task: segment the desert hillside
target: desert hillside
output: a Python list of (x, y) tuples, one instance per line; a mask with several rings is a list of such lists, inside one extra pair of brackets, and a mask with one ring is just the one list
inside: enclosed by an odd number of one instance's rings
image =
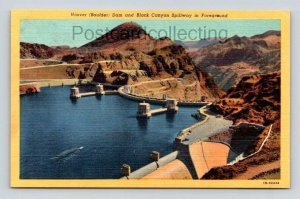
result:
[[(233, 120), (237, 126), (232, 127), (230, 132), (225, 132), (216, 136), (212, 140), (216, 139), (224, 141), (231, 144), (233, 148), (236, 143), (241, 144), (241, 141), (248, 142), (248, 144), (244, 150), (244, 157), (259, 151), (259, 152), (252, 156), (236, 163), (236, 164), (213, 168), (205, 175), (204, 174), (203, 179), (244, 179), (251, 178), (255, 179), (264, 176), (273, 176), (278, 177), (280, 165), (279, 161), (280, 159), (280, 72), (276, 72), (268, 74), (248, 76), (243, 78), (237, 85), (237, 86), (230, 89), (224, 97), (212, 105), (212, 109), (224, 115), (228, 119)], [(257, 131), (251, 131), (245, 127), (238, 125), (242, 122), (250, 122), (263, 125), (266, 128), (258, 134)], [(264, 141), (266, 140), (262, 148), (261, 147)], [(269, 137), (267, 137), (269, 132), (270, 132)]]
[[(165, 94), (184, 100), (198, 100), (203, 96), (207, 99), (218, 99), (223, 93), (207, 73), (195, 65), (192, 59), (183, 46), (177, 44), (168, 38), (164, 38), (156, 39), (147, 34), (138, 24), (130, 22), (119, 25), (104, 35), (78, 48), (53, 48), (42, 45), (25, 45), (21, 50), (21, 54), (22, 58), (51, 59), (59, 61), (55, 63), (38, 62), (35, 60), (21, 60), (21, 78), (25, 80), (30, 79), (89, 79), (96, 82), (116, 84), (116, 85), (135, 84), (146, 81), (151, 85), (151, 81), (156, 80), (170, 78), (180, 78), (182, 81), (176, 83), (173, 87), (171, 86), (167, 89)], [(145, 89), (143, 95), (150, 95), (149, 91)], [(31, 64), (37, 64), (30, 67), (26, 67)], [(32, 55), (32, 49), (36, 50)]]
[(128, 22), (120, 25), (114, 28), (108, 32), (104, 35), (80, 47), (80, 49), (89, 49), (93, 50), (97, 48), (108, 51), (120, 51), (135, 50), (139, 51), (148, 52), (152, 50), (157, 48), (161, 48), (173, 44), (173, 43), (170, 39), (166, 38), (159, 39), (155, 39), (148, 34), (139, 24), (132, 22)]
[(243, 77), (241, 81), (234, 87), (228, 90), (226, 95), (218, 101), (213, 105), (215, 110), (223, 115), (228, 119), (232, 120), (236, 123), (245, 122), (249, 122), (256, 123), (264, 125), (269, 125), (273, 123), (280, 118), (280, 72), (269, 73), (271, 74), (247, 76)]
[(22, 42), (20, 44), (20, 58), (23, 59), (47, 59), (52, 58), (57, 52), (58, 54), (58, 50), (55, 49), (43, 44), (34, 44)]
[(191, 51), (190, 54), (197, 65), (212, 76), (216, 82), (222, 89), (227, 90), (238, 83), (241, 79), (244, 76), (256, 74), (264, 74), (275, 71), (278, 71), (280, 67), (280, 42), (281, 36), (279, 31), (269, 31), (262, 34), (249, 37), (241, 37), (236, 35), (223, 41), (221, 41), (203, 47), (196, 51)]

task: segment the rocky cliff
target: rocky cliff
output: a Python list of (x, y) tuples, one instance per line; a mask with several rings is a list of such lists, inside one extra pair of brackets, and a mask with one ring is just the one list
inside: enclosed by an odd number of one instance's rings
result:
[(196, 51), (191, 51), (190, 54), (197, 65), (205, 71), (212, 75), (219, 86), (225, 90), (227, 90), (238, 83), (243, 76), (255, 74), (263, 74), (279, 70), (280, 64), (280, 43), (281, 36), (279, 31), (269, 31), (262, 34), (249, 37), (241, 37), (236, 35), (223, 41), (205, 46)]
[(50, 47), (46, 45), (40, 44), (34, 44), (22, 42), (20, 44), (20, 57), (23, 59), (28, 59), (32, 58), (37, 59), (47, 59), (52, 57), (55, 55), (56, 51), (55, 49)]
[(245, 122), (251, 122), (260, 124), (264, 125), (268, 125), (273, 123), (280, 118), (280, 113), (280, 72), (275, 72), (271, 74), (247, 76), (243, 77), (241, 81), (234, 87), (228, 90), (226, 95), (221, 99), (214, 104), (213, 105), (213, 109), (236, 123)]
[[(195, 100), (198, 99), (203, 95), (209, 98), (219, 98), (223, 93), (214, 82), (214, 80), (205, 72), (195, 65), (193, 61), (185, 49), (168, 38), (164, 38), (156, 39), (147, 34), (140, 26), (132, 22), (119, 25), (110, 32), (103, 36), (81, 47), (81, 49), (87, 49), (94, 52), (86, 55), (82, 60), (87, 60), (90, 58), (91, 62), (101, 62), (101, 60), (112, 60), (109, 62), (100, 63), (96, 72), (94, 80), (98, 79), (102, 76), (101, 80), (103, 80), (104, 72), (106, 70), (121, 70), (141, 70), (146, 72), (146, 76), (153, 79), (160, 79), (170, 77), (182, 78), (183, 80), (187, 80), (188, 83), (197, 82), (197, 86), (193, 89), (197, 96), (191, 97)], [(123, 73), (121, 78), (124, 81), (117, 81), (125, 83), (124, 79), (128, 79), (129, 83), (135, 83), (139, 81), (138, 75), (132, 75), (127, 78)], [(189, 92), (184, 90), (181, 92)], [(107, 75), (105, 79), (109, 78)], [(124, 37), (124, 32), (126, 33)]]
[(40, 91), (40, 86), (38, 84), (34, 83), (29, 83), (31, 84), (20, 85), (19, 88), (20, 95), (28, 94), (39, 93)]
[(139, 25), (133, 22), (128, 22), (120, 25), (98, 38), (78, 48), (52, 48), (44, 45), (21, 43), (21, 57), (26, 58), (46, 59), (49, 58), (57, 60), (62, 63), (55, 66), (47, 67), (39, 67), (21, 71), (21, 78), (28, 79), (34, 79), (34, 74), (38, 74), (38, 79), (58, 79), (63, 78), (92, 79), (99, 82), (104, 82), (121, 85), (128, 84), (134, 84), (143, 81), (156, 80), (168, 78), (172, 77), (181, 79), (182, 85), (173, 87), (169, 92), (178, 93), (174, 96), (182, 97), (186, 100), (198, 100), (203, 96), (207, 99), (218, 99), (223, 93), (208, 74), (195, 64), (185, 48), (177, 44), (167, 37), (156, 39), (151, 36)]
[(92, 50), (99, 49), (110, 51), (124, 51), (129, 50), (148, 52), (156, 48), (161, 48), (169, 45), (173, 43), (170, 39), (155, 39), (148, 34), (141, 26), (136, 23), (132, 22), (128, 22), (120, 25), (114, 28), (102, 36), (80, 47), (82, 49), (91, 48)]
[[(262, 173), (280, 169), (280, 165), (279, 161), (280, 157), (280, 71), (268, 74), (243, 77), (241, 81), (234, 87), (228, 90), (227, 94), (221, 99), (212, 105), (212, 110), (216, 111), (224, 115), (225, 118), (232, 120), (237, 124), (244, 122), (250, 122), (264, 125), (265, 129), (259, 133), (253, 133), (245, 128), (233, 127), (231, 132), (224, 132), (223, 134), (216, 136), (220, 139), (232, 144), (237, 139), (246, 142), (250, 141), (249, 137), (251, 137), (251, 142), (248, 143), (244, 151), (244, 155), (246, 156), (259, 150), (270, 131), (270, 135), (263, 146), (260, 152), (251, 157), (238, 162), (236, 164), (213, 168), (207, 174), (203, 176), (203, 179), (228, 179), (253, 178)], [(238, 144), (243, 143), (239, 141)]]

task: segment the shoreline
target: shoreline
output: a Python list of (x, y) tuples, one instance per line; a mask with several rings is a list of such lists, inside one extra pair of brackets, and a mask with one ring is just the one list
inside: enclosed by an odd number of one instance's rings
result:
[(81, 83), (86, 84), (90, 81), (88, 80), (70, 79), (41, 79), (39, 80), (21, 80), (19, 85), (21, 86), (24, 85), (38, 84), (40, 87), (40, 88), (49, 87), (56, 87), (64, 85), (73, 85)]
[(177, 142), (181, 143), (187, 135), (192, 129), (197, 127), (205, 123), (206, 123), (210, 116), (204, 112), (204, 108), (206, 108), (212, 104), (210, 103), (208, 104), (203, 106), (198, 109), (197, 111), (199, 114), (200, 115), (204, 116), (204, 119), (200, 121), (199, 121), (192, 125), (181, 130), (179, 134), (176, 137), (174, 141), (174, 144), (179, 143)]
[[(201, 121), (197, 121), (197, 122), (181, 130), (179, 134), (174, 138), (173, 144), (173, 148), (174, 148), (172, 152), (162, 157), (157, 163), (153, 162), (149, 163), (138, 169), (132, 172), (131, 176), (124, 176), (120, 179), (138, 179), (143, 177), (155, 171), (159, 168), (179, 158), (179, 153), (183, 153), (181, 144), (188, 147), (194, 143), (199, 142), (199, 140), (194, 140), (190, 143), (185, 143), (183, 142), (186, 136), (190, 134), (192, 130), (206, 123), (210, 116), (209, 114), (205, 113), (205, 109), (212, 103), (204, 102), (191, 102), (179, 101), (177, 106), (192, 106), (197, 107), (202, 106), (197, 109), (198, 114), (204, 117)], [(40, 84), (40, 87), (52, 87), (67, 86), (71, 86), (75, 84), (79, 85), (82, 84), (90, 84), (95, 85), (95, 82), (91, 82), (87, 80), (83, 81), (76, 79), (60, 79), (58, 80), (47, 80), (27, 82), (19, 85)], [(130, 94), (125, 92), (124, 86), (120, 86), (115, 94), (127, 99), (140, 102), (144, 101), (152, 104), (165, 105), (166, 101), (167, 100), (147, 97)]]
[[(166, 103), (166, 99), (161, 99), (148, 97), (140, 96), (132, 94), (131, 94), (124, 92), (124, 86), (121, 86), (118, 90), (119, 95), (123, 97), (134, 101), (143, 102), (143, 101), (152, 104), (161, 105), (165, 105)], [(208, 104), (208, 102), (194, 102), (182, 101), (178, 101), (177, 104), (179, 106), (194, 106), (198, 107), (200, 106), (204, 106)]]
[[(35, 85), (33, 84), (39, 85), (40, 88), (65, 86), (80, 85), (89, 84), (94, 85), (99, 84), (88, 79), (82, 79), (84, 80), (75, 79), (42, 79), (40, 80), (22, 80), (19, 85), (19, 86), (30, 85)], [(163, 99), (148, 97), (131, 94), (124, 92), (124, 86), (118, 85), (114, 85), (106, 83), (101, 83), (102, 85), (110, 87), (113, 87), (117, 89), (120, 96), (134, 101), (142, 102), (144, 101), (151, 104), (160, 105), (165, 105), (167, 99)], [(178, 106), (192, 106), (197, 107), (201, 106), (201, 107), (206, 105), (210, 103), (208, 102), (192, 101), (178, 101)], [(157, 81), (159, 80), (154, 80)]]
[[(207, 112), (207, 108), (212, 104), (207, 102), (178, 102), (180, 106), (202, 106), (197, 109), (198, 114), (202, 116), (203, 119), (187, 127), (182, 129), (179, 134), (177, 134), (173, 143), (174, 148), (172, 152), (160, 158), (160, 160), (156, 162), (152, 162), (143, 166), (132, 172), (132, 174), (128, 176), (124, 176), (120, 179), (139, 179), (158, 170), (159, 168), (172, 162), (180, 158), (180, 154), (185, 152), (184, 149), (185, 148), (200, 142), (205, 142), (205, 135), (202, 134), (205, 132), (196, 131), (200, 126), (204, 125), (211, 118), (218, 118), (212, 113)], [(49, 87), (49, 83), (51, 87), (58, 87), (63, 85), (70, 86), (76, 84), (89, 84), (94, 85), (98, 83), (88, 81), (88, 80), (83, 81), (76, 79), (61, 79), (59, 80), (30, 81), (19, 84), (22, 85), (27, 85), (40, 84), (40, 87)], [(133, 101), (139, 101), (137, 102), (145, 101), (149, 103), (154, 104), (165, 105), (166, 100), (135, 95), (125, 92), (124, 86), (119, 86), (116, 92), (112, 93)], [(200, 138), (199, 135), (192, 137), (190, 141), (185, 141), (186, 137), (192, 134), (200, 134)], [(224, 144), (219, 142), (212, 142), (215, 143)], [(215, 133), (214, 131), (209, 133)], [(231, 165), (228, 162), (227, 165)], [(226, 146), (230, 148), (230, 147), (225, 144)]]

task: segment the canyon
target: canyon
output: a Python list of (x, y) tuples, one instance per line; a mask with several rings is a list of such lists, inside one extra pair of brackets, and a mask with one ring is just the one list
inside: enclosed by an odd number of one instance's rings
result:
[[(162, 99), (167, 96), (182, 101), (200, 101), (212, 103), (209, 107), (215, 118), (223, 116), (225, 120), (232, 121), (233, 125), (228, 130), (209, 137), (208, 140), (227, 143), (231, 147), (242, 151), (245, 156), (255, 154), (231, 165), (226, 163), (225, 158), (230, 148), (222, 146), (222, 166), (213, 164), (212, 168), (201, 174), (201, 179), (222, 179), (259, 178), (268, 172), (277, 177), (280, 170), (280, 56), (280, 31), (269, 31), (262, 34), (249, 37), (241, 36), (235, 36), (222, 40), (206, 40), (194, 42), (173, 41), (166, 37), (157, 39), (148, 34), (141, 26), (133, 22), (127, 22), (116, 27), (104, 35), (79, 47), (73, 48), (66, 46), (50, 46), (39, 44), (20, 42), (20, 94), (30, 94), (40, 92), (40, 84), (49, 85), (55, 80), (67, 80), (71, 85), (80, 80), (95, 84), (100, 83), (113, 86), (122, 86), (129, 85), (135, 95), (152, 98)], [(189, 179), (193, 177), (186, 169), (186, 165), (178, 160), (163, 169), (171, 168), (174, 172), (185, 170), (180, 177)], [(199, 143), (190, 148), (197, 154), (203, 145)], [(157, 175), (166, 178), (174, 175), (159, 171)], [(238, 146), (244, 143), (242, 139), (248, 139), (247, 146), (242, 150)], [(264, 127), (261, 131), (248, 126), (254, 124)], [(213, 148), (211, 143), (206, 143), (207, 148)], [(249, 175), (249, 171), (253, 171), (254, 175)], [(152, 174), (145, 178), (156, 176)]]

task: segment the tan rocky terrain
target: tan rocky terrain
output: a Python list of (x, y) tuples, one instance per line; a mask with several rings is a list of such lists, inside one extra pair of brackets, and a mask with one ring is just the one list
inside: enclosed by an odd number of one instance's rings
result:
[[(167, 93), (179, 99), (190, 100), (198, 100), (203, 96), (213, 100), (219, 98), (223, 93), (218, 88), (211, 77), (195, 65), (193, 61), (185, 49), (168, 38), (164, 38), (156, 39), (147, 34), (137, 23), (129, 22), (118, 26), (106, 34), (76, 49), (53, 48), (42, 45), (38, 46), (34, 45), (38, 55), (36, 58), (49, 58), (61, 61), (61, 64), (44, 64), (41, 66), (30, 67), (23, 62), (24, 68), (21, 72), (21, 79), (25, 80), (40, 79), (66, 79), (70, 78), (79, 79), (93, 79), (93, 81), (103, 83), (110, 83), (118, 85), (133, 84), (142, 82), (173, 77), (182, 79), (181, 83), (178, 82), (170, 87)], [(21, 50), (22, 58), (34, 57), (27, 52), (31, 49), (25, 49), (26, 45)], [(145, 95), (149, 94), (145, 89)], [(47, 54), (45, 49), (50, 50)], [(106, 71), (111, 71), (109, 75)], [(151, 82), (149, 84), (151, 88)]]
[(34, 83), (26, 83), (28, 84), (21, 85), (19, 89), (20, 95), (27, 94), (31, 94), (40, 92), (40, 86), (38, 84)]
[[(256, 179), (263, 174), (267, 173), (274, 170), (277, 170), (277, 173), (280, 169), (280, 128), (279, 121), (276, 121), (273, 126), (270, 137), (265, 144), (260, 152), (248, 158), (241, 160), (236, 163), (232, 165), (227, 165), (225, 166), (212, 168), (211, 170), (202, 177), (202, 179), (252, 179), (256, 177)], [(256, 150), (261, 146), (261, 141), (265, 138), (267, 133), (266, 131), (269, 130), (269, 125), (268, 128), (259, 135), (253, 145), (248, 147), (246, 153), (250, 154)], [(278, 175), (274, 175), (274, 177)]]
[[(258, 151), (272, 126), (270, 136), (263, 146), (260, 152), (251, 157), (238, 162), (232, 165), (220, 166), (226, 164), (226, 157), (229, 149), (223, 146), (210, 151), (209, 158), (219, 153), (220, 160), (210, 160), (216, 163), (211, 166), (201, 179), (254, 179), (267, 176), (272, 177), (280, 168), (280, 74), (279, 70), (280, 64), (280, 32), (272, 31), (251, 37), (243, 37), (235, 36), (226, 40), (203, 45), (199, 50), (193, 49), (200, 44), (188, 43), (193, 50), (189, 52), (182, 46), (177, 44), (168, 38), (154, 39), (136, 23), (130, 22), (119, 25), (105, 35), (78, 48), (58, 47), (51, 47), (40, 44), (21, 43), (21, 80), (68, 79), (84, 79), (102, 83), (108, 83), (116, 85), (130, 85), (134, 94), (162, 99), (165, 95), (179, 100), (190, 101), (197, 101), (203, 98), (208, 101), (214, 101), (211, 110), (222, 115), (227, 119), (233, 121), (235, 125), (230, 130), (209, 138), (213, 141), (221, 141), (230, 144), (232, 148), (243, 152), (245, 156)], [(175, 161), (168, 166), (163, 167), (154, 175), (158, 178), (192, 178), (183, 162)], [(20, 94), (39, 92), (39, 85), (21, 85)], [(248, 122), (264, 125), (264, 130), (260, 131), (252, 127), (240, 125)], [(195, 159), (203, 158), (198, 155), (200, 145), (194, 145)], [(226, 93), (219, 89), (219, 86), (226, 90)], [(241, 144), (248, 145), (240, 149)], [(215, 144), (209, 149), (215, 149)], [(199, 160), (199, 164), (204, 163)]]
[[(279, 159), (280, 161), (280, 73), (276, 72), (264, 75), (257, 75), (245, 77), (237, 84), (237, 86), (230, 89), (224, 97), (212, 105), (212, 109), (224, 115), (228, 119), (233, 120), (237, 124), (244, 122), (251, 122), (264, 125), (265, 129), (259, 134), (255, 133), (243, 128), (238, 128), (234, 127), (231, 131), (220, 134), (211, 139), (215, 139), (222, 140), (228, 143), (232, 144), (233, 141), (245, 139), (246, 142), (250, 135), (252, 140), (248, 145), (244, 153), (245, 156), (252, 154), (259, 150), (270, 130), (270, 135), (259, 152), (252, 156), (234, 164), (221, 167), (212, 168), (208, 173), (203, 176), (203, 179), (224, 179), (241, 178), (247, 176), (250, 178), (257, 178), (260, 176), (267, 176), (259, 173), (275, 173), (271, 171), (280, 169)], [(273, 177), (278, 175), (268, 175)]]
[(244, 37), (234, 36), (223, 41), (205, 46), (196, 51), (191, 51), (190, 54), (197, 65), (212, 76), (221, 89), (227, 90), (238, 83), (241, 79), (244, 76), (256, 74), (264, 74), (275, 71), (278, 71), (280, 66), (280, 42), (281, 36), (279, 31), (269, 31), (262, 34), (249, 37)]
[(32, 58), (41, 59), (47, 59), (52, 57), (56, 54), (54, 53), (58, 53), (55, 49), (43, 44), (34, 44), (22, 42), (20, 44), (20, 55), (21, 59), (25, 59), (24, 58), (28, 59)]
[(80, 47), (82, 49), (87, 48), (96, 49), (94, 48), (103, 49), (109, 51), (127, 51), (127, 50), (131, 51), (135, 50), (136, 51), (150, 52), (154, 49), (162, 48), (174, 44), (171, 40), (167, 38), (155, 39), (148, 34), (141, 26), (136, 23), (132, 22), (128, 22), (120, 25), (114, 28), (110, 31), (104, 35)]
[(221, 99), (215, 103), (213, 107), (215, 111), (219, 112), (227, 118), (234, 121), (235, 123), (246, 122), (251, 122), (261, 124), (266, 126), (271, 124), (280, 118), (280, 72), (276, 72), (264, 75), (259, 75), (247, 76), (243, 77), (241, 81), (234, 87), (228, 90), (227, 94)]

